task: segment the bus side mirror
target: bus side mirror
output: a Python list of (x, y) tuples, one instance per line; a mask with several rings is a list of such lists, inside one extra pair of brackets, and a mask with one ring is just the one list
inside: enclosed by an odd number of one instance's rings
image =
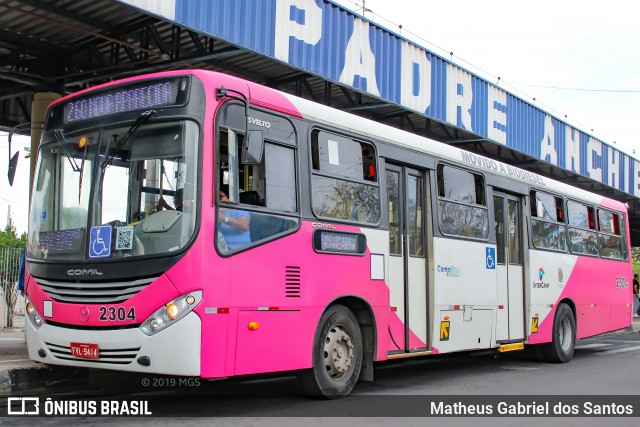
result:
[(251, 165), (255, 165), (261, 163), (264, 147), (264, 140), (262, 131), (256, 130), (249, 130), (245, 139), (241, 155), (241, 160), (242, 164)]
[(19, 158), (19, 152), (16, 152), (9, 161), (8, 171), (8, 175), (9, 185), (12, 186), (13, 184), (14, 179)]
[(12, 149), (11, 148), (12, 137), (15, 132), (21, 129), (33, 126), (31, 122), (25, 122), (15, 126), (9, 131), (8, 136), (8, 148), (9, 152), (8, 175), (9, 185), (12, 187), (19, 157), (19, 151), (12, 156), (11, 153)]

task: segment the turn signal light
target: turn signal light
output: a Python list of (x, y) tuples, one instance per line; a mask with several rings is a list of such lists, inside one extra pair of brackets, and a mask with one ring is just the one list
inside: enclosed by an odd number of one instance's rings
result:
[(260, 326), (259, 322), (252, 321), (248, 323), (248, 329), (251, 330), (257, 330)]
[(171, 303), (167, 305), (166, 310), (167, 317), (171, 320), (176, 320), (179, 314), (179, 310), (177, 306), (173, 303)]

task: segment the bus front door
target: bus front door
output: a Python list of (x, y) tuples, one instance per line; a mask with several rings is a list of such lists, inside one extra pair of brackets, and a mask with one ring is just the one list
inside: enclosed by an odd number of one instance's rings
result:
[(390, 304), (392, 308), (390, 313), (389, 326), (391, 353), (403, 353), (427, 349), (427, 318), (427, 270), (425, 220), (425, 194), (427, 188), (424, 174), (416, 170), (387, 164), (386, 181), (389, 212), (389, 237), (390, 243), (389, 272)]
[(494, 191), (493, 195), (494, 209), (494, 216), (497, 247), (497, 263), (496, 267), (498, 295), (498, 304), (496, 332), (496, 342), (502, 342), (520, 341), (524, 339), (524, 284), (523, 279), (524, 275), (523, 258), (523, 215), (521, 198), (500, 192)]

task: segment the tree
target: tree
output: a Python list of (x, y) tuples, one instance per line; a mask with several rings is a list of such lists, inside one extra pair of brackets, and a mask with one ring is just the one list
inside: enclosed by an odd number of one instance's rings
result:
[(633, 273), (636, 274), (640, 274), (640, 247), (633, 247), (632, 250), (632, 255)]
[(27, 234), (24, 233), (18, 238), (15, 227), (7, 225), (0, 235), (0, 284), (3, 297), (4, 313), (4, 318), (0, 325), (9, 328), (13, 327), (13, 313), (18, 297), (17, 284), (19, 267), (22, 249), (24, 249), (26, 244)]
[(0, 248), (19, 248), (21, 249), (25, 247), (27, 239), (27, 234), (23, 233), (18, 239), (17, 233), (15, 227), (11, 225), (7, 225), (4, 230), (5, 231), (0, 232)]

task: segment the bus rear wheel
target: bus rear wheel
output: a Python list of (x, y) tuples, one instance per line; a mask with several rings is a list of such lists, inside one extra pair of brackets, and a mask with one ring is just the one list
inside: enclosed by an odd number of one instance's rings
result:
[(341, 398), (349, 395), (357, 383), (362, 367), (363, 348), (361, 331), (357, 320), (352, 312), (346, 307), (342, 305), (333, 305), (324, 313), (319, 323), (315, 338), (313, 352), (313, 368), (302, 373), (299, 378), (304, 389), (309, 394), (330, 399)]
[(543, 359), (550, 362), (562, 363), (566, 363), (570, 361), (574, 353), (575, 348), (576, 330), (576, 325), (574, 315), (572, 311), (568, 305), (563, 303), (559, 305), (556, 311), (554, 319), (553, 335), (553, 339), (551, 343), (546, 344), (541, 348)]

